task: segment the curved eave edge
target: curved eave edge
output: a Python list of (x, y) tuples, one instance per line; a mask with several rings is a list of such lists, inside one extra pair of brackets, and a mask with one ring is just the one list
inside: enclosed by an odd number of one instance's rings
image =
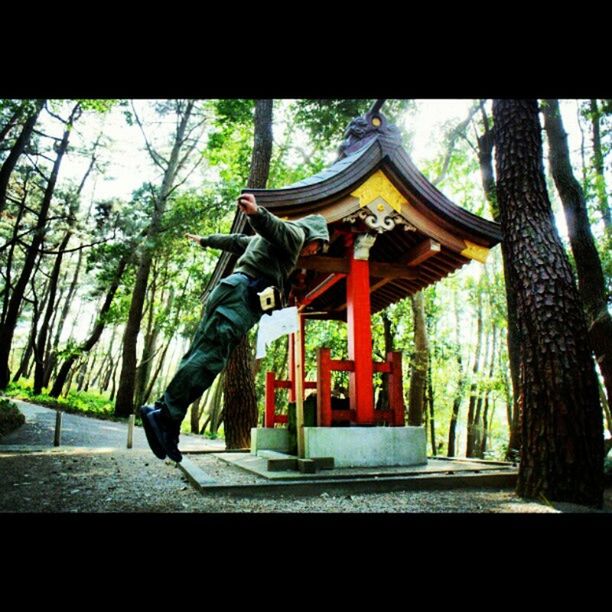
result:
[[(382, 151), (381, 146), (376, 139), (356, 155), (351, 164), (340, 164), (346, 160), (336, 163), (342, 167), (338, 171), (319, 181), (302, 185), (298, 184), (277, 189), (268, 189), (244, 188), (241, 193), (253, 193), (261, 204), (267, 207), (289, 207), (317, 202), (326, 196), (340, 194), (343, 190), (351, 189), (354, 185), (371, 171), (378, 167), (382, 158)], [(332, 169), (333, 165), (327, 169)]]
[(286, 215), (292, 207), (307, 207), (303, 214), (308, 214), (309, 210), (313, 212), (334, 197), (341, 197), (351, 192), (355, 186), (369, 174), (377, 169), (386, 167), (399, 178), (408, 194), (413, 191), (433, 213), (484, 242), (489, 247), (496, 246), (502, 238), (500, 225), (471, 213), (451, 201), (440, 191), (421, 173), (401, 146), (391, 146), (382, 139), (375, 139), (349, 164), (345, 165), (336, 173), (318, 182), (276, 189), (260, 189), (248, 188), (241, 191), (245, 193), (253, 193), (262, 205), (272, 210), (279, 209)]
[(489, 247), (496, 246), (502, 239), (501, 227), (499, 223), (485, 219), (468, 211), (454, 203), (439, 190), (419, 171), (403, 148), (399, 147), (389, 148), (383, 147), (385, 164), (390, 165), (390, 171), (394, 171), (405, 184), (407, 189), (416, 191), (423, 201), (433, 212), (454, 225), (486, 241)]

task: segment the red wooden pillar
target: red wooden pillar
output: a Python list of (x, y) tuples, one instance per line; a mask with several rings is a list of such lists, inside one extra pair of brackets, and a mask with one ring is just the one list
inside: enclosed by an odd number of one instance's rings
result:
[(265, 421), (264, 426), (273, 428), (275, 420), (275, 372), (271, 371), (266, 372), (265, 387)]
[(374, 420), (372, 346), (369, 270), (369, 260), (355, 260), (351, 247), (349, 263), (349, 272), (346, 283), (347, 291), (348, 359), (354, 361), (354, 371), (349, 374), (349, 386), (350, 408), (356, 411), (356, 423), (361, 424), (372, 424)]
[(332, 426), (331, 391), (331, 357), (329, 348), (320, 348), (317, 352), (317, 426), (321, 427), (328, 426)]

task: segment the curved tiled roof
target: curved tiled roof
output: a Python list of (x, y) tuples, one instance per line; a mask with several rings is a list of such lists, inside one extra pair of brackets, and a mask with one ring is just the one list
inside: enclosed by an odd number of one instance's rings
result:
[[(377, 113), (378, 123), (371, 121), (373, 115), (369, 113), (355, 120), (360, 122), (356, 131), (347, 130), (348, 136), (341, 148), (341, 157), (334, 163), (316, 174), (280, 189), (242, 189), (243, 193), (256, 194), (257, 202), (278, 216), (296, 218), (324, 209), (335, 210), (335, 203), (349, 195), (371, 175), (381, 169), (395, 187), (418, 212), (428, 218), (436, 225), (460, 239), (462, 245), (464, 240), (486, 248), (491, 248), (500, 242), (502, 237), (499, 224), (480, 217), (455, 204), (433, 185), (418, 169), (401, 145), (396, 128), (387, 124), (383, 115)], [(446, 276), (466, 264), (469, 260), (463, 253), (443, 246), (439, 255), (421, 264), (418, 280), (397, 279), (372, 292), (372, 313)], [(393, 232), (382, 233), (371, 256), (378, 261), (396, 261), (410, 248), (415, 247), (425, 237), (422, 232)], [(341, 282), (312, 304), (317, 308), (337, 313), (341, 309), (344, 286)], [(217, 264), (206, 293), (233, 268), (237, 256), (224, 252)], [(237, 213), (230, 231), (234, 233), (252, 233), (250, 226), (242, 213)]]

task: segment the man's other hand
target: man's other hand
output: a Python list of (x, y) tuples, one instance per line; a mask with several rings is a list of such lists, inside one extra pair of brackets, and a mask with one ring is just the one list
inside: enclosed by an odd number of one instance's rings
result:
[(258, 206), (256, 202), (255, 195), (246, 193), (248, 194), (242, 194), (238, 199), (238, 205), (241, 211), (248, 215), (252, 215), (258, 213)]
[(194, 242), (199, 244), (201, 239), (201, 236), (188, 233), (185, 233), (185, 238), (186, 238), (193, 241)]

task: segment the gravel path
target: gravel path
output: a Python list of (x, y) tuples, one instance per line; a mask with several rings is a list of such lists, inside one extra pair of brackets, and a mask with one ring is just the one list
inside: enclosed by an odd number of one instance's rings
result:
[[(612, 489), (608, 489), (604, 511), (599, 511), (571, 504), (551, 504), (522, 500), (509, 490), (469, 489), (446, 491), (415, 491), (345, 495), (322, 494), (310, 497), (277, 496), (273, 498), (240, 498), (223, 495), (201, 495), (187, 481), (182, 471), (171, 462), (157, 460), (149, 450), (141, 447), (146, 443), (143, 432), (136, 427), (136, 449), (125, 450), (125, 424), (101, 421), (67, 414), (66, 425), (75, 428), (70, 434), (80, 447), (52, 449), (47, 441), (47, 448), (27, 453), (8, 452), (3, 445), (21, 443), (14, 440), (36, 439), (35, 435), (48, 435), (46, 409), (32, 409), (24, 426), (0, 441), (0, 512), (89, 513), (151, 512), (156, 513), (456, 513), (511, 513), (612, 512)], [(218, 481), (226, 483), (257, 479), (236, 467), (230, 466), (211, 455), (197, 455), (198, 465)], [(116, 439), (120, 444), (118, 448), (99, 449), (92, 446), (111, 446), (110, 439)]]
[[(127, 447), (127, 426), (125, 422), (105, 420), (71, 414), (63, 412), (62, 421), (61, 446), (104, 447), (123, 449)], [(26, 424), (18, 429), (0, 439), (0, 451), (4, 445), (52, 446), (54, 437), (56, 414), (55, 410), (11, 398), (26, 418)], [(200, 436), (184, 434), (181, 437), (181, 448), (198, 449), (224, 449), (225, 445), (223, 440), (208, 440)], [(135, 426), (134, 430), (133, 449), (148, 449), (148, 444), (142, 427)]]

